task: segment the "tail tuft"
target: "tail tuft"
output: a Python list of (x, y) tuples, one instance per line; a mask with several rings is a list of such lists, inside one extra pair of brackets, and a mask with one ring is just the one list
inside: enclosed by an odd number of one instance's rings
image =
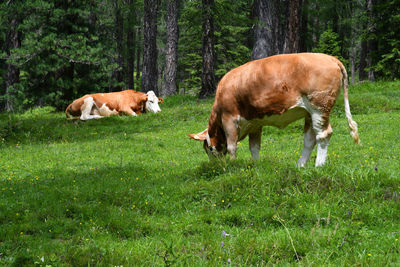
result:
[(342, 78), (344, 94), (344, 99), (345, 113), (348, 123), (350, 129), (350, 133), (353, 139), (356, 144), (360, 144), (360, 140), (358, 132), (358, 127), (356, 122), (352, 119), (352, 115), (351, 115), (349, 102), (348, 97), (348, 78), (346, 69), (340, 61), (338, 61), (339, 63), (338, 64), (341, 70), (343, 76)]
[(351, 130), (350, 133), (353, 139), (356, 144), (360, 144), (360, 139), (359, 137), (357, 123), (353, 120), (350, 118), (350, 121), (348, 118), (348, 122), (350, 130)]

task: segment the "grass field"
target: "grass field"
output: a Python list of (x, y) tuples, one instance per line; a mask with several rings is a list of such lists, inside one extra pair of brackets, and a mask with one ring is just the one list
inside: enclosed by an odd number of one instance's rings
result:
[(159, 114), (145, 114), (138, 117), (113, 117), (90, 121), (67, 121), (62, 112), (53, 112), (51, 108), (40, 108), (18, 115), (0, 114), (0, 266), (141, 266), (217, 266), (226, 265), (243, 266), (286, 265), (325, 266), (368, 266), (400, 266), (400, 82), (376, 82), (350, 87), (349, 94), (352, 114), (359, 127), (362, 145), (353, 144), (344, 114), (343, 97), (339, 98), (331, 117), (333, 132), (330, 144), (327, 165), (319, 168), (314, 168), (315, 150), (307, 167), (299, 170), (295, 166), (303, 145), (303, 121), (299, 121), (282, 130), (269, 127), (264, 128), (259, 161), (251, 161), (247, 138), (238, 147), (237, 160), (210, 164), (201, 144), (189, 139), (185, 134), (199, 132), (207, 127), (212, 100), (199, 101), (192, 97), (169, 97), (161, 107), (164, 111)]

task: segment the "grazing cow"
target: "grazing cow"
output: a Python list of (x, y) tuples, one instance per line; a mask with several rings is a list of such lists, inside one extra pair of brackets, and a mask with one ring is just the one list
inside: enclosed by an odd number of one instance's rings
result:
[(145, 93), (132, 90), (124, 90), (124, 91), (108, 93), (101, 93), (86, 95), (76, 100), (69, 105), (65, 111), (67, 118), (72, 119), (80, 118), (82, 120), (96, 119), (114, 115), (125, 114), (135, 116), (144, 112), (161, 112), (159, 105), (159, 103), (163, 103), (163, 99), (159, 96), (158, 99), (153, 91)]
[(228, 152), (233, 160), (236, 155), (237, 142), (249, 135), (249, 146), (253, 158), (258, 160), (263, 125), (268, 125), (283, 128), (294, 121), (305, 118), (304, 137), (304, 147), (300, 158), (296, 164), (302, 168), (307, 162), (314, 147), (317, 143), (317, 156), (315, 166), (322, 166), (326, 160), (329, 141), (332, 131), (329, 121), (329, 115), (343, 84), (345, 113), (354, 142), (359, 144), (359, 137), (356, 122), (352, 119), (348, 98), (348, 77), (344, 65), (336, 58), (328, 55), (316, 53), (301, 53), (299, 54), (287, 54), (274, 56), (249, 62), (230, 71), (222, 78), (218, 86), (207, 129), (197, 134), (188, 134), (192, 139), (204, 141), (204, 149), (210, 158), (221, 156)]

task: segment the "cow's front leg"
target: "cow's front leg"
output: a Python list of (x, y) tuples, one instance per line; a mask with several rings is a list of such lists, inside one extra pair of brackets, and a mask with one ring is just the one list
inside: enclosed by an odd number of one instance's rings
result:
[(222, 120), (224, 121), (223, 125), (227, 142), (227, 151), (230, 155), (230, 159), (235, 159), (236, 157), (236, 151), (237, 147), (238, 135), (237, 123), (231, 118), (230, 118), (226, 120)]
[(137, 114), (130, 108), (127, 108), (119, 110), (121, 111), (121, 112), (131, 116), (137, 116)]
[(312, 130), (312, 126), (311, 119), (308, 117), (305, 118), (304, 135), (304, 144), (302, 153), (300, 158), (297, 163), (298, 168), (299, 167), (304, 167), (307, 162), (309, 159), (313, 149), (315, 146), (316, 142), (316, 138), (313, 128)]
[(117, 110), (113, 109), (112, 111), (105, 103), (99, 108), (98, 108), (92, 113), (97, 114), (98, 114), (105, 117), (116, 115), (118, 115), (119, 114)]
[(249, 133), (249, 148), (253, 159), (259, 159), (259, 153), (261, 141), (262, 129), (261, 127), (253, 132)]

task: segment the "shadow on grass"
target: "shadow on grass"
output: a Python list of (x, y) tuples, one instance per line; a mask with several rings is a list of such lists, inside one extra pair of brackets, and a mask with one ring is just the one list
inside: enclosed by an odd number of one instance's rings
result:
[(210, 181), (217, 178), (222, 175), (230, 174), (235, 173), (240, 173), (249, 170), (260, 170), (268, 172), (266, 173), (272, 172), (271, 173), (277, 169), (282, 170), (289, 170), (293, 172), (297, 172), (299, 170), (293, 165), (295, 164), (284, 163), (284, 165), (276, 158), (272, 157), (265, 157), (259, 160), (255, 160), (243, 158), (232, 160), (230, 160), (228, 156), (221, 159), (210, 161), (207, 159), (201, 162), (199, 166), (195, 170), (193, 173), (188, 173), (182, 177), (188, 180), (190, 179), (205, 180)]
[(67, 142), (77, 142), (101, 139), (105, 136), (109, 137), (114, 135), (118, 136), (122, 134), (141, 134), (149, 132), (156, 133), (162, 130), (175, 127), (173, 125), (164, 123), (167, 117), (162, 114), (144, 114), (138, 117), (119, 116), (103, 118), (98, 120), (85, 121), (75, 120), (67, 120), (63, 117), (57, 114), (49, 113), (38, 116), (27, 117), (21, 116), (9, 116), (6, 114), (0, 114), (0, 144), (13, 143), (40, 143)]
[(160, 226), (150, 223), (147, 216), (168, 214), (167, 208), (163, 204), (165, 200), (154, 185), (157, 181), (139, 163), (133, 164), (127, 164), (121, 167), (111, 166), (104, 166), (100, 168), (75, 171), (67, 171), (62, 168), (43, 171), (35, 177), (25, 177), (18, 179), (0, 181), (0, 186), (2, 190), (2, 202), (0, 206), (0, 223), (3, 227), (0, 231), (0, 243), (13, 240), (18, 243), (21, 235), (27, 238), (41, 237), (43, 241), (53, 239), (67, 240), (74, 236), (91, 235), (89, 230), (93, 228), (121, 239), (139, 238), (155, 234), (161, 230)]

